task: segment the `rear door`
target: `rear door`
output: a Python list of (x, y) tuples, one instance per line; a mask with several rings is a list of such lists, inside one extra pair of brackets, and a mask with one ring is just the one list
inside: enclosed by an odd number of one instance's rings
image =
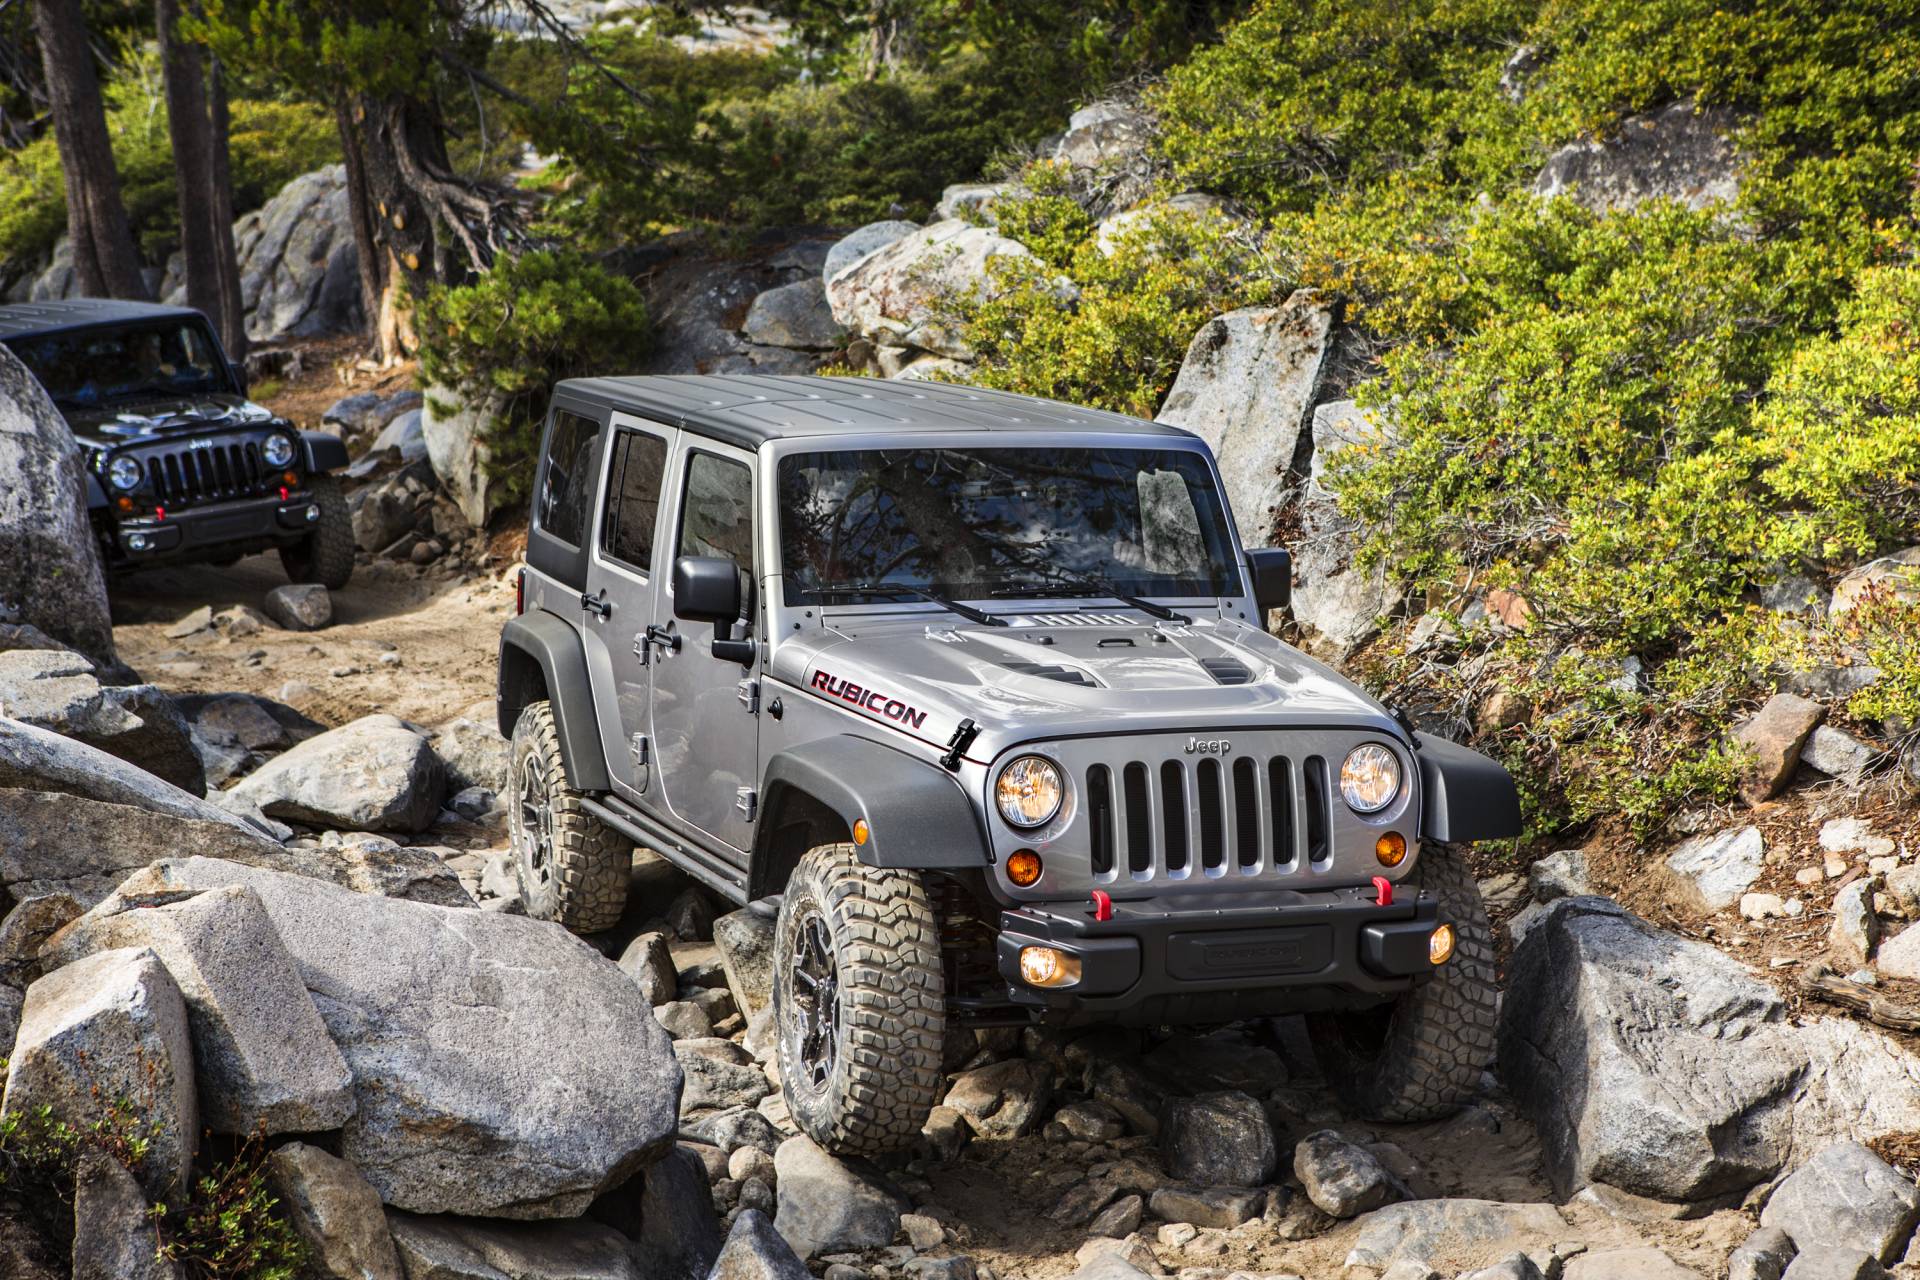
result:
[(612, 416), (598, 521), (588, 573), (588, 595), (599, 604), (590, 613), (590, 627), (603, 645), (608, 681), (598, 706), (609, 771), (616, 791), (644, 805), (652, 782), (653, 750), (648, 722), (652, 664), (659, 649), (649, 640), (649, 629), (655, 618), (658, 584), (656, 549), (661, 539), (661, 498), (675, 430), (618, 413)]

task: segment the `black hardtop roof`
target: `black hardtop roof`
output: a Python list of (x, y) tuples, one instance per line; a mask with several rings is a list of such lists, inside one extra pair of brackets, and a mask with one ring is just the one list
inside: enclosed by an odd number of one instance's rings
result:
[(1191, 434), (1178, 428), (1102, 410), (1085, 408), (1013, 393), (958, 384), (810, 376), (687, 375), (572, 379), (558, 384), (555, 395), (632, 413), (748, 448), (776, 439), (865, 433), (949, 431), (1042, 431), (1119, 433), (1190, 440)]
[(189, 308), (113, 299), (72, 299), (74, 300), (0, 304), (0, 340), (113, 324), (149, 320), (199, 317), (201, 313)]

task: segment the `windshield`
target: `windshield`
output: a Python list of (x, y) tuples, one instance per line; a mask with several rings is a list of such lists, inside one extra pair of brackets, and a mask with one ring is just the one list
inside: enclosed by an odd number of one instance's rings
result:
[(228, 371), (210, 333), (198, 322), (178, 320), (145, 325), (65, 332), (15, 340), (8, 345), (31, 370), (57, 404), (87, 408), (130, 399), (232, 392)]
[(1176, 450), (1072, 448), (971, 448), (813, 452), (789, 456), (779, 465), (780, 513), (785, 600), (792, 605), (887, 594), (848, 592), (848, 588), (896, 584), (960, 598), (1089, 594), (1096, 585), (1106, 594), (1189, 597), (1238, 594), (1240, 587), (1225, 516), (1211, 470), (1200, 453)]

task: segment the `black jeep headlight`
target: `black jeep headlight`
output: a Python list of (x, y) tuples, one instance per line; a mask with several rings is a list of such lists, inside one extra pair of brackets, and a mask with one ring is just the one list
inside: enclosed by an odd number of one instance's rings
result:
[(143, 470), (138, 458), (123, 455), (115, 458), (108, 465), (107, 472), (109, 481), (114, 489), (124, 492), (129, 492), (137, 488), (143, 478)]
[(276, 469), (285, 468), (294, 459), (295, 449), (292, 437), (277, 433), (265, 439), (262, 449), (262, 455), (269, 466)]
[(1355, 748), (1347, 755), (1340, 772), (1340, 790), (1344, 802), (1357, 813), (1370, 814), (1386, 808), (1399, 794), (1402, 778), (1402, 771), (1399, 759), (1393, 751), (1378, 743), (1367, 743)]
[(1000, 770), (995, 787), (997, 808), (1008, 823), (1021, 828), (1039, 827), (1052, 820), (1061, 808), (1065, 795), (1065, 779), (1058, 767), (1045, 757), (1029, 755), (1015, 758)]

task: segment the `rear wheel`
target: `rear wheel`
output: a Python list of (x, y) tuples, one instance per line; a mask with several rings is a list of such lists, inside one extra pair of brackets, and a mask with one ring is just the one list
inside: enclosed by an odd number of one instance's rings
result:
[(355, 546), (350, 516), (339, 480), (332, 476), (319, 475), (311, 478), (309, 486), (320, 515), (308, 534), (298, 543), (280, 548), (280, 558), (290, 581), (297, 583), (318, 583), (333, 591), (343, 588), (351, 578), (355, 564)]
[(1442, 916), (1452, 923), (1457, 938), (1452, 958), (1388, 1007), (1374, 1010), (1309, 1015), (1309, 1025), (1322, 1071), (1347, 1111), (1381, 1122), (1421, 1121), (1448, 1115), (1473, 1098), (1494, 1052), (1497, 1003), (1492, 932), (1478, 886), (1456, 850), (1441, 845), (1423, 849), (1413, 882), (1437, 895)]
[(617, 924), (625, 906), (632, 866), (632, 844), (583, 809), (580, 794), (569, 786), (564, 769), (557, 728), (548, 701), (529, 704), (517, 719), (511, 742), (509, 785), (509, 832), (517, 878), (526, 912), (534, 918), (557, 922), (576, 933), (596, 933)]
[(944, 988), (936, 917), (920, 877), (912, 871), (864, 867), (851, 843), (813, 848), (801, 861), (785, 888), (775, 928), (773, 1003), (782, 1085), (796, 1123), (822, 1147), (842, 1155), (876, 1155), (913, 1146), (940, 1091), (944, 1024)]

